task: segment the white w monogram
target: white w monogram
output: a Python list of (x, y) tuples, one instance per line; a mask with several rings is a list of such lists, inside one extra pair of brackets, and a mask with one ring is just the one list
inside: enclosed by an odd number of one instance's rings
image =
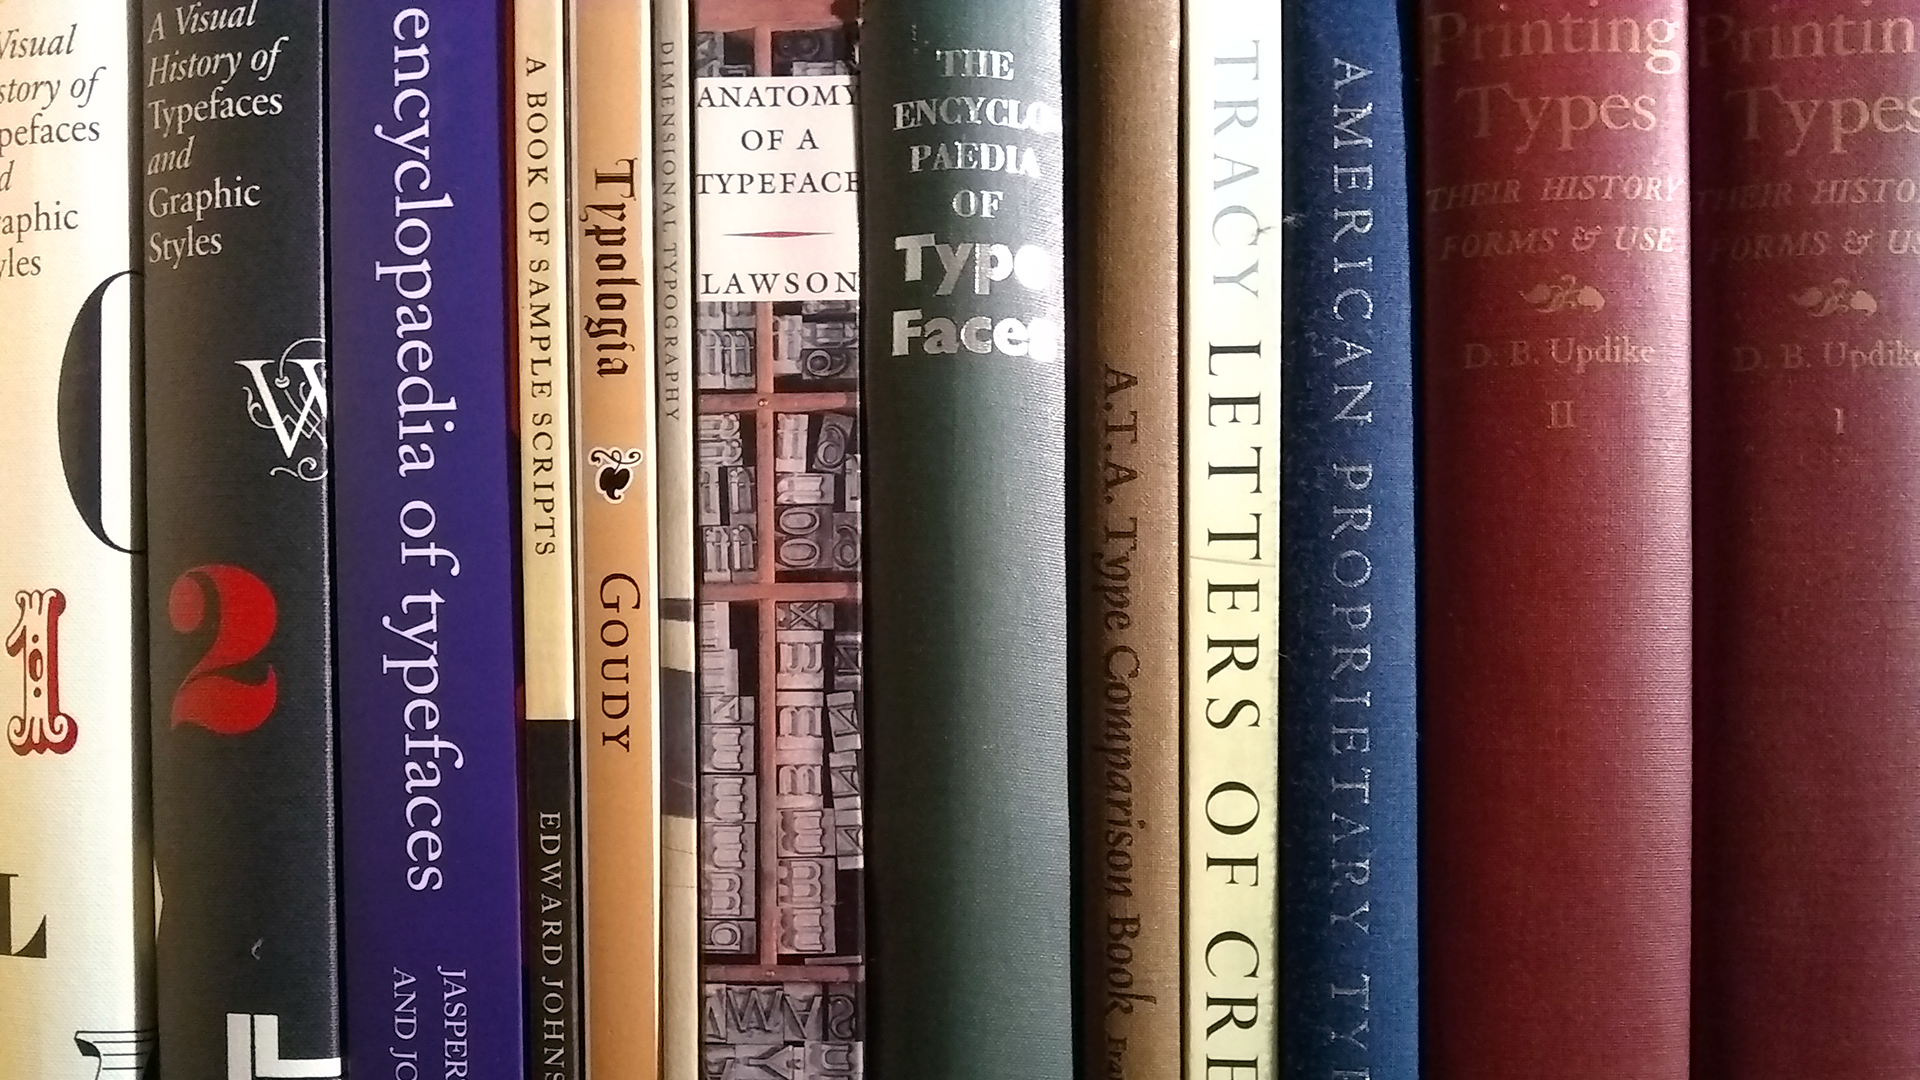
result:
[[(249, 417), (256, 426), (274, 432), (290, 465), (274, 467), (270, 473), (282, 473), (307, 481), (319, 481), (327, 475), (327, 409), (324, 338), (302, 338), (287, 347), (277, 361), (262, 359), (234, 361), (252, 374), (253, 386), (246, 389)], [(297, 380), (288, 367), (295, 369), (303, 377)]]

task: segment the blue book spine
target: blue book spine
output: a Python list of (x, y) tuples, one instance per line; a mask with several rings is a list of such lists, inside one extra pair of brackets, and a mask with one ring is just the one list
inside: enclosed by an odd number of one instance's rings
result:
[(1395, 0), (1305, 0), (1286, 6), (1287, 246), (1284, 302), (1288, 345), (1285, 355), (1283, 650), (1289, 665), (1284, 678), (1283, 832), (1283, 1059), (1289, 1080), (1411, 1080), (1419, 1074), (1418, 1020), (1415, 507), (1412, 251), (1403, 13)]
[(328, 12), (331, 333), (334, 345), (337, 622), (343, 834), (344, 938), (348, 1075), (402, 1080), (518, 1076), (524, 1068), (511, 492), (508, 411), (510, 329), (503, 146), (504, 20), (498, 3), (467, 0), (335, 0)]

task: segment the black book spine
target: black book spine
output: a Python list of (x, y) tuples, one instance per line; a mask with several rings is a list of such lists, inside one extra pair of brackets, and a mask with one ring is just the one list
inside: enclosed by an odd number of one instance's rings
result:
[[(868, 861), (871, 877), (871, 1074), (886, 1078), (1064, 1080), (1072, 1073), (1066, 463), (1062, 14), (1059, 0), (893, 0), (866, 5), (861, 49), (862, 247), (868, 584)], [(962, 103), (994, 99), (975, 113)]]
[(528, 1020), (526, 1077), (530, 1080), (577, 1080), (581, 1076), (580, 995), (577, 729), (573, 723), (533, 722), (522, 725), (524, 811), (522, 904), (526, 928), (525, 942)]
[(158, 967), (159, 1023), (167, 1074), (180, 1077), (339, 1077), (341, 1057), (333, 652), (330, 630), (329, 474), (323, 144), (323, 4), (314, 0), (178, 5), (150, 0), (141, 7), (145, 295), (155, 845), (161, 906)]

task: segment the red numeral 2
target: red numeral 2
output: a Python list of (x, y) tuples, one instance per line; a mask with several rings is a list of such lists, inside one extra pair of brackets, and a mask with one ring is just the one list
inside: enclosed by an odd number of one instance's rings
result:
[(198, 631), (206, 622), (212, 601), (213, 638), (200, 660), (194, 665), (174, 695), (171, 714), (173, 724), (195, 724), (224, 735), (241, 735), (256, 729), (271, 715), (277, 700), (277, 674), (269, 664), (261, 682), (247, 682), (235, 676), (232, 669), (253, 660), (271, 640), (277, 624), (277, 604), (271, 589), (254, 574), (238, 567), (214, 564), (189, 569), (175, 581), (169, 595), (169, 616), (173, 628), (183, 634)]

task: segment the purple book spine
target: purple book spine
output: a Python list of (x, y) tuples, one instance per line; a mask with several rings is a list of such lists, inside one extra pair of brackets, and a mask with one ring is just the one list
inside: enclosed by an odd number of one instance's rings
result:
[(467, 0), (337, 0), (328, 13), (331, 325), (334, 345), (336, 547), (348, 1075), (406, 1080), (519, 1075), (524, 1059), (520, 927), (508, 405), (509, 295), (504, 263), (503, 12), (498, 3)]

